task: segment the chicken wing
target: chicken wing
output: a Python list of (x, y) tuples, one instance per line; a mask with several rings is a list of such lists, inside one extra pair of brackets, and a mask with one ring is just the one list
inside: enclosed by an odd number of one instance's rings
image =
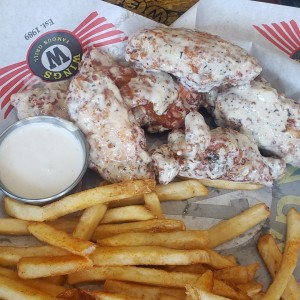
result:
[(86, 52), (84, 60), (81, 65), (81, 73), (90, 73), (92, 69), (95, 73), (100, 72), (104, 73), (113, 80), (116, 85), (120, 90), (121, 96), (129, 108), (131, 108), (133, 113), (140, 125), (150, 132), (160, 132), (176, 128), (180, 128), (183, 125), (185, 116), (189, 111), (197, 110), (202, 102), (202, 98), (201, 94), (191, 89), (185, 87), (169, 74), (161, 71), (152, 72), (137, 68), (126, 66), (112, 59), (107, 53), (95, 48), (91, 48)]
[(208, 92), (214, 87), (224, 85), (241, 85), (253, 79), (260, 74), (261, 68), (255, 58), (250, 56), (245, 50), (224, 40), (217, 36), (204, 32), (180, 28), (155, 28), (153, 29), (146, 29), (135, 34), (129, 40), (125, 56), (128, 61), (134, 62), (150, 70), (161, 70), (174, 75), (185, 85), (194, 89), (200, 92)]
[(169, 134), (168, 143), (152, 151), (152, 157), (155, 163), (155, 167), (161, 183), (168, 183), (177, 175), (190, 178), (197, 178), (222, 179), (240, 182), (247, 182), (258, 183), (266, 185), (272, 185), (273, 180), (280, 178), (285, 170), (285, 164), (283, 160), (269, 157), (265, 157), (261, 155), (256, 144), (246, 136), (232, 129), (218, 128), (210, 130), (201, 114), (197, 112), (192, 112), (187, 115), (185, 121), (185, 131), (179, 130), (175, 130)]
[(89, 60), (89, 57), (83, 57), (83, 68), (71, 81), (67, 100), (70, 117), (85, 134), (90, 147), (90, 167), (97, 170), (104, 179), (110, 182), (116, 182), (134, 179), (149, 178), (153, 177), (152, 164), (151, 158), (146, 149), (146, 141), (143, 130), (139, 126), (131, 112), (125, 104), (121, 96), (118, 88), (111, 78), (104, 73), (92, 68), (88, 71), (85, 59)]
[(191, 89), (188, 89), (169, 74), (161, 71), (152, 72), (139, 69), (136, 69), (136, 76), (132, 78), (127, 84), (121, 87), (120, 91), (126, 104), (132, 109), (134, 114), (140, 125), (145, 127), (148, 132), (161, 132), (167, 130), (179, 128), (184, 124), (184, 119), (187, 113), (191, 111), (197, 111), (202, 103), (202, 98), (201, 94)]
[(69, 119), (68, 111), (66, 102), (67, 92), (68, 87), (70, 82), (68, 79), (64, 81), (56, 82), (41, 82), (29, 87), (25, 90), (21, 92), (12, 95), (10, 101), (11, 104), (16, 108), (18, 119), (23, 119), (29, 117), (39, 116), (43, 115), (48, 116), (53, 116), (60, 117), (64, 119)]
[(251, 83), (242, 86), (230, 88), (218, 94), (213, 104), (213, 111), (216, 123), (220, 126), (233, 128), (248, 136), (256, 142), (259, 148), (264, 150), (285, 160), (285, 162), (295, 166), (300, 167), (300, 105), (293, 100), (287, 98), (283, 95), (278, 93), (270, 84), (264, 81), (252, 81)]

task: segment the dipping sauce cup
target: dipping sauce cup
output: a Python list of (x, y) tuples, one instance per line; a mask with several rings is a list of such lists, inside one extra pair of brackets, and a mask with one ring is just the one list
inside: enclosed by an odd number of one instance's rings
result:
[(81, 180), (88, 166), (88, 146), (83, 133), (71, 122), (55, 117), (42, 116), (28, 118), (18, 121), (5, 130), (0, 136), (0, 187), (5, 194), (13, 198), (27, 203), (41, 205), (55, 200), (69, 193)]

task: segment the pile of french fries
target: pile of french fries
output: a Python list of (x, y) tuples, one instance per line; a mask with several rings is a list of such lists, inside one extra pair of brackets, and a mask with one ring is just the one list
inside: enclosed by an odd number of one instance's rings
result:
[(268, 218), (270, 213), (268, 207), (263, 203), (258, 204), (232, 218), (221, 222), (206, 230), (187, 230), (183, 221), (165, 218), (161, 208), (161, 201), (180, 200), (207, 195), (207, 188), (198, 180), (187, 180), (164, 185), (156, 185), (153, 180), (138, 180), (114, 184), (108, 184), (67, 196), (55, 202), (42, 206), (33, 206), (22, 203), (8, 197), (4, 198), (4, 210), (9, 217), (0, 219), (0, 235), (31, 235), (41, 242), (41, 246), (29, 247), (0, 246), (0, 299), (93, 299), (198, 300), (231, 299), (235, 300), (264, 299), (300, 299), (300, 289), (292, 275), (297, 263), (298, 253), (300, 246), (300, 214), (291, 208), (287, 216), (287, 232), (286, 245), (282, 255), (271, 235), (264, 235), (259, 239), (258, 250), (273, 278), (272, 285), (263, 293), (263, 287), (256, 279), (256, 272), (259, 267), (257, 261), (247, 265), (241, 265), (234, 256), (219, 254), (214, 248), (237, 237)]

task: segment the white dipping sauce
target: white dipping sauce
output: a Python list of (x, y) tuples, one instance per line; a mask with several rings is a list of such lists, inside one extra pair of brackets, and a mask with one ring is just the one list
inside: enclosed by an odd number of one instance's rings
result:
[(38, 199), (50, 197), (63, 191), (75, 182), (82, 170), (84, 165), (84, 153), (83, 148), (79, 139), (66, 129), (50, 123), (29, 123), (16, 129), (6, 136), (0, 146), (0, 179), (5, 187), (12, 193), (20, 197), (31, 199)]

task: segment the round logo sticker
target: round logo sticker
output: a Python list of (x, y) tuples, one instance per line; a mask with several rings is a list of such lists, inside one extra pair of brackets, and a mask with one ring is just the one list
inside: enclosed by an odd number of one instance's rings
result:
[(39, 38), (33, 43), (28, 52), (27, 58), (29, 67), (34, 74), (46, 81), (58, 81), (67, 79), (75, 75), (78, 70), (78, 64), (80, 63), (82, 55), (82, 48), (80, 43), (69, 31), (56, 31), (54, 32), (49, 32)]

